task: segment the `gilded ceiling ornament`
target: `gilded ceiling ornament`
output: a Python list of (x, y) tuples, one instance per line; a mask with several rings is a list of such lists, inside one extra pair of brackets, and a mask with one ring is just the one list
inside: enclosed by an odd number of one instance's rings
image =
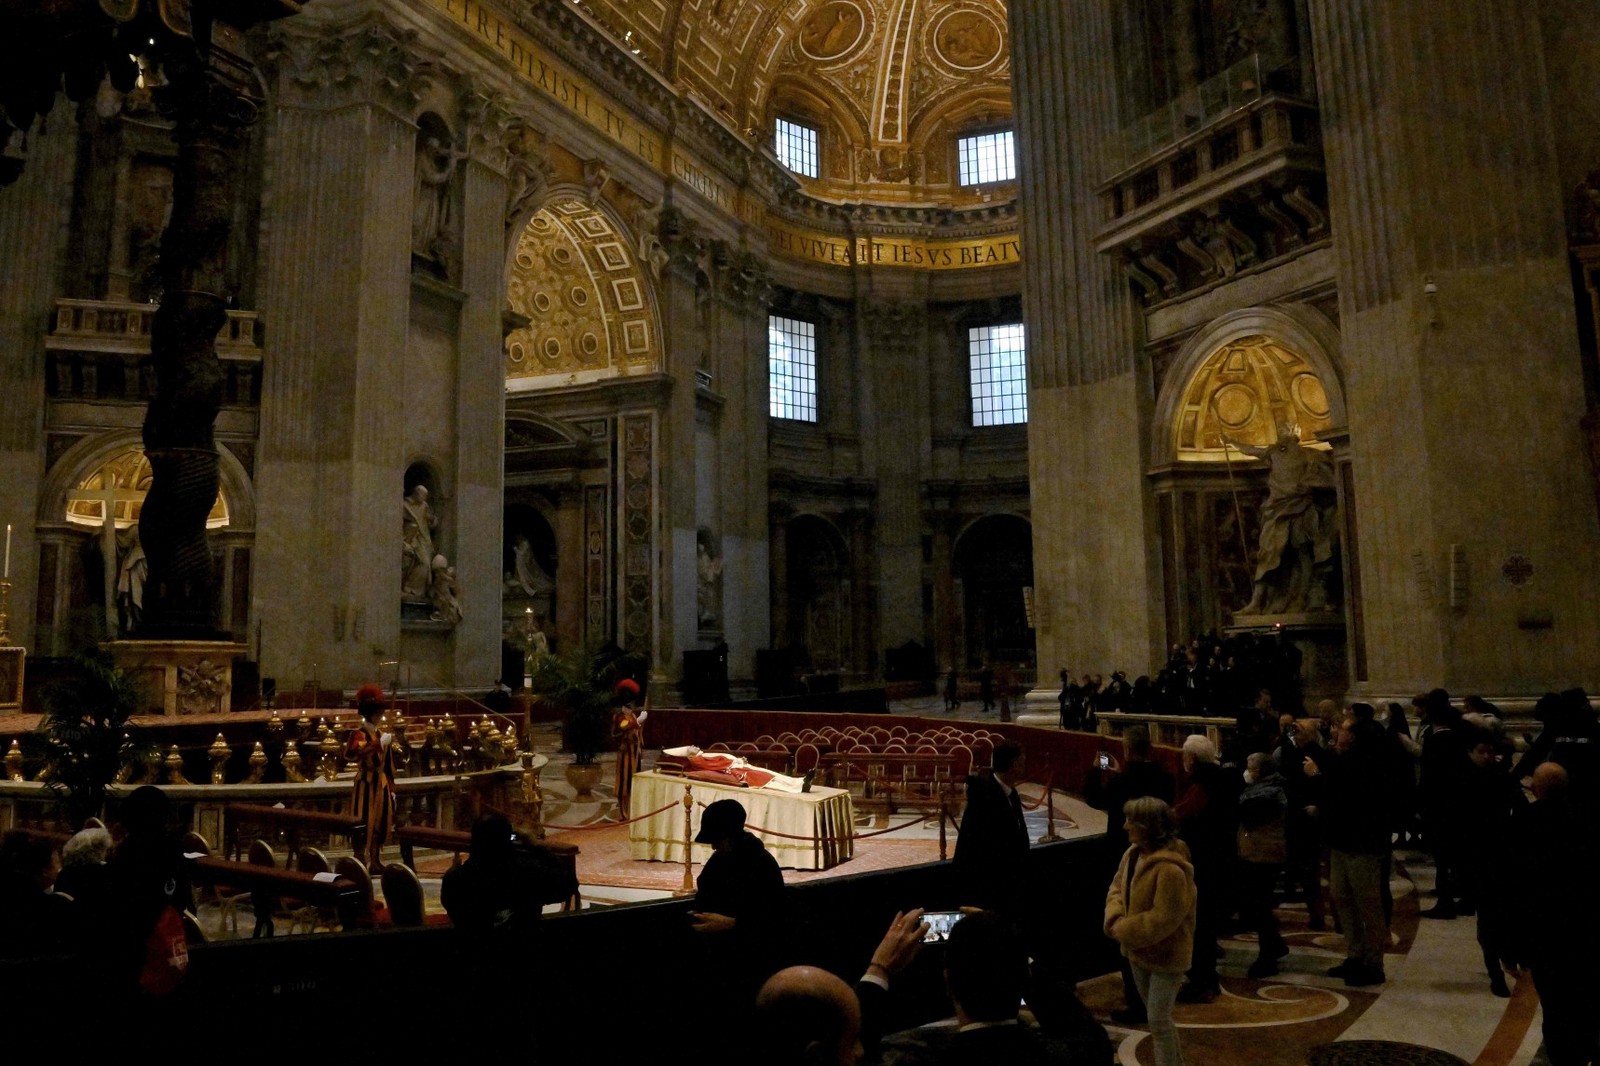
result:
[(869, 21), (862, 8), (846, 0), (834, 0), (818, 8), (802, 25), (799, 38), (800, 50), (813, 59), (824, 61), (836, 59), (851, 51), (865, 36)]
[(936, 24), (933, 33), (934, 48), (941, 60), (960, 70), (976, 70), (987, 66), (1001, 56), (1004, 40), (1003, 33), (998, 23), (985, 13), (971, 9), (959, 9), (947, 15)]

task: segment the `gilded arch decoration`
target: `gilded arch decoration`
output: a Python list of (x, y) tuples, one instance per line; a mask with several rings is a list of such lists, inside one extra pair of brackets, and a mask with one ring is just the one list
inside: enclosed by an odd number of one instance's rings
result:
[(636, 244), (605, 208), (570, 192), (559, 194), (534, 214), (517, 241), (506, 289), (510, 309), (526, 321), (507, 336), (505, 354), (508, 391), (521, 391), (556, 384), (571, 384), (657, 370), (661, 364), (661, 342), (649, 265), (639, 262)]

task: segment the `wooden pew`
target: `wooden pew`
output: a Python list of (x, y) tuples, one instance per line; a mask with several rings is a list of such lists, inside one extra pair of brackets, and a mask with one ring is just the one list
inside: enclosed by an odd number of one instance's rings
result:
[(299, 852), (299, 834), (303, 829), (354, 839), (366, 831), (363, 821), (346, 814), (246, 803), (229, 803), (224, 807), (226, 830), (225, 855), (238, 856), (243, 853), (239, 831), (240, 824), (250, 824), (284, 831), (287, 837), (288, 851), (287, 863), (293, 864)]
[(237, 890), (248, 891), (254, 895), (258, 916), (261, 908), (274, 908), (280, 898), (291, 898), (336, 912), (342, 926), (349, 927), (358, 919), (362, 902), (360, 886), (350, 879), (319, 880), (314, 874), (235, 861), (213, 856), (198, 856), (188, 860), (190, 880), (196, 884), (225, 885)]
[[(396, 829), (395, 836), (401, 848), (402, 860), (415, 870), (412, 858), (414, 847), (422, 847), (451, 852), (458, 856), (471, 853), (471, 832), (410, 825)], [(579, 848), (572, 844), (526, 840), (525, 845), (548, 858), (563, 872), (563, 882), (572, 885), (572, 892), (560, 891), (558, 895), (540, 901), (545, 904), (559, 903), (563, 912), (581, 910), (581, 894), (578, 888), (576, 865)]]

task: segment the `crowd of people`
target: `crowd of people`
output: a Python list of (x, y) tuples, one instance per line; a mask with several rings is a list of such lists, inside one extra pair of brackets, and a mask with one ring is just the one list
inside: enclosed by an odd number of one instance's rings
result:
[(1149, 879), (1164, 872), (1172, 884), (1143, 894), (1172, 911), (1183, 903), (1175, 870), (1186, 870), (1192, 890), (1192, 948), (1181, 985), (1168, 981), (1141, 943), (1123, 938), (1125, 1006), (1112, 1014), (1116, 1022), (1150, 1025), (1157, 1066), (1181, 1063), (1170, 1029), (1171, 1002), (1209, 1002), (1218, 995), (1217, 938), (1230, 921), (1255, 934), (1259, 950), (1247, 975), (1270, 978), (1288, 952), (1274, 908), (1280, 879), (1286, 900), (1304, 901), (1311, 929), (1324, 929), (1323, 881), (1346, 946), (1346, 958), (1327, 972), (1351, 987), (1381, 986), (1394, 906), (1389, 879), (1396, 845), (1425, 846), (1433, 855), (1437, 874), (1434, 903), (1420, 915), (1429, 921), (1475, 917), (1488, 987), (1497, 996), (1509, 996), (1508, 973), (1530, 970), (1543, 1004), (1546, 1048), (1553, 1066), (1585, 1066), (1596, 1058), (1600, 1027), (1593, 1008), (1600, 994), (1591, 954), (1600, 944), (1600, 916), (1581, 899), (1600, 851), (1600, 725), (1584, 691), (1574, 690), (1541, 698), (1536, 713), (1544, 728), (1520, 758), (1493, 705), (1471, 696), (1459, 706), (1437, 688), (1403, 705), (1319, 704), (1317, 717), (1279, 716), (1264, 689), (1222, 753), (1203, 736), (1189, 736), (1182, 748), (1184, 788), (1152, 759), (1147, 727), (1126, 729), (1123, 761), (1108, 757), (1087, 779), (1086, 800), (1109, 813), (1107, 837), (1122, 860), (1107, 905), (1107, 929), (1138, 894), (1140, 854)]
[(152, 785), (133, 791), (119, 808), (118, 840), (100, 824), (85, 828), (60, 845), (48, 836), (15, 829), (0, 839), (0, 914), (4, 920), (3, 953), (20, 957), (74, 953), (92, 963), (84, 969), (99, 991), (116, 996), (168, 993), (183, 979), (189, 934), (182, 917), (194, 907), (181, 856), (181, 832), (165, 793)]
[[(1543, 730), (1519, 751), (1492, 704), (1472, 696), (1458, 704), (1440, 688), (1384, 707), (1319, 703), (1314, 717), (1278, 713), (1271, 689), (1262, 687), (1220, 751), (1203, 735), (1184, 740), (1180, 776), (1163, 769), (1144, 724), (1125, 729), (1120, 759), (1104, 752), (1086, 778), (1085, 800), (1108, 813), (1102, 930), (1121, 952), (1124, 1002), (1111, 1016), (1119, 1024), (1149, 1026), (1155, 1066), (1182, 1066), (1175, 1003), (1207, 1003), (1219, 996), (1219, 940), (1231, 927), (1253, 933), (1258, 948), (1247, 975), (1270, 979), (1290, 952), (1279, 925), (1278, 902), (1302, 901), (1312, 930), (1325, 928), (1324, 889), (1345, 944), (1345, 958), (1326, 972), (1353, 989), (1382, 986), (1395, 904), (1389, 881), (1396, 846), (1426, 847), (1438, 873), (1428, 920), (1474, 919), (1489, 990), (1509, 996), (1508, 975), (1530, 972), (1542, 1002), (1545, 1045), (1552, 1066), (1589, 1066), (1600, 1049), (1600, 976), (1591, 963), (1600, 943), (1600, 914), (1586, 899), (1600, 845), (1600, 721), (1582, 689), (1546, 695), (1535, 708)], [(814, 967), (785, 967), (786, 890), (778, 864), (746, 826), (743, 805), (725, 799), (705, 807), (695, 840), (713, 850), (700, 874), (690, 927), (725, 982), (717, 1001), (743, 1004), (747, 1019), (773, 1041), (778, 1062), (850, 1063), (864, 1050), (892, 1064), (1109, 1062), (1110, 1041), (1066, 982), (1028, 957), (1038, 918), (1026, 880), (1030, 842), (1020, 790), (1027, 762), (1018, 743), (997, 744), (991, 765), (970, 776), (952, 872), (964, 915), (936, 937), (957, 1025), (887, 1033), (889, 986), (930, 938), (922, 910), (898, 914), (854, 987)], [(173, 809), (160, 788), (133, 791), (118, 809), (117, 834), (92, 825), (59, 848), (45, 835), (18, 831), (0, 838), (0, 905), (11, 955), (82, 952), (94, 958), (108, 990), (158, 994), (182, 979), (186, 912), (192, 909)], [(445, 876), (441, 898), (464, 942), (494, 956), (527, 942), (548, 892), (548, 877), (502, 815), (490, 815), (476, 825), (470, 859)], [(1020, 1024), (1025, 1002), (1038, 1028)]]
[(1187, 645), (1173, 644), (1166, 663), (1153, 678), (1143, 674), (1130, 683), (1124, 671), (1113, 672), (1108, 679), (1100, 673), (1086, 673), (1074, 681), (1068, 669), (1061, 669), (1060, 713), (1062, 729), (1094, 728), (1099, 713), (1233, 716), (1252, 705), (1261, 689), (1269, 690), (1277, 707), (1299, 707), (1301, 700), (1301, 653), (1292, 643), (1247, 632), (1223, 637), (1207, 634), (1195, 637)]

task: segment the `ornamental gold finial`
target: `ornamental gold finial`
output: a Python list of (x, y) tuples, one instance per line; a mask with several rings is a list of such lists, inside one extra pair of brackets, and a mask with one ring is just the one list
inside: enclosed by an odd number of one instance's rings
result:
[(24, 781), (23, 768), (24, 757), (17, 738), (13, 738), (3, 760), (8, 778), (12, 781)]
[(211, 784), (218, 785), (225, 783), (226, 764), (232, 753), (223, 734), (219, 732), (208, 750), (208, 755), (212, 761), (211, 776)]
[(262, 783), (265, 769), (268, 763), (268, 757), (261, 741), (255, 741), (249, 757), (250, 770), (244, 783)]
[(178, 745), (174, 744), (170, 748), (164, 760), (167, 772), (167, 783), (173, 785), (186, 785), (190, 784), (184, 773), (184, 761), (183, 756)]
[(303, 783), (307, 780), (302, 769), (302, 757), (295, 742), (291, 741), (285, 745), (281, 761), (285, 772), (285, 781), (292, 783)]

